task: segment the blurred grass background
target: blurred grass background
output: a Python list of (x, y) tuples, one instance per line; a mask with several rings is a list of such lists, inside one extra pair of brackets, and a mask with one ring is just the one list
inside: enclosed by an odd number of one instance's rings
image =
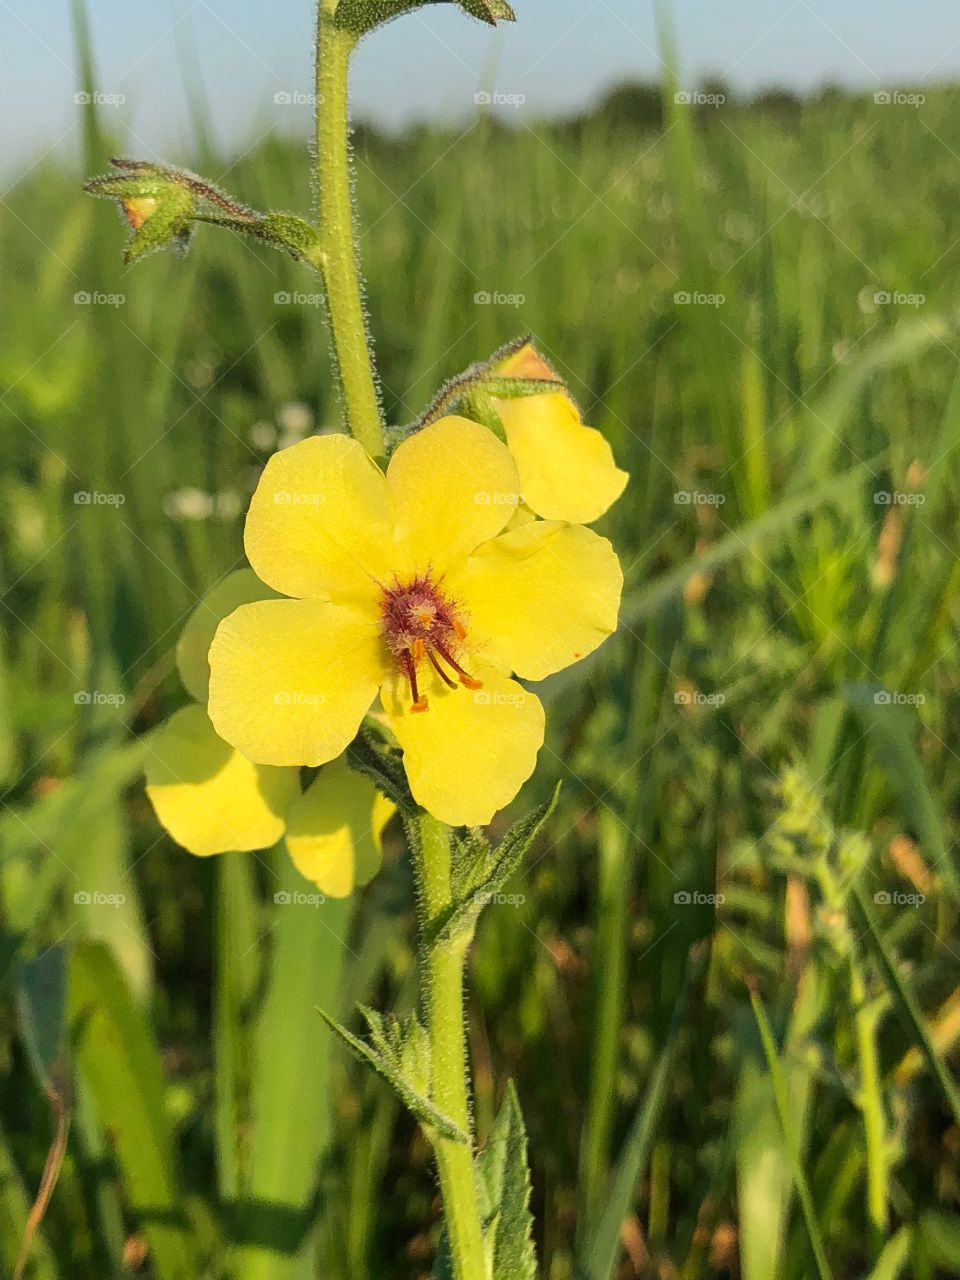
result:
[[(957, 92), (931, 91), (919, 109), (831, 92), (802, 100), (783, 93), (703, 107), (677, 102), (670, 78), (662, 87), (624, 86), (584, 117), (504, 128), (482, 113), (466, 131), (356, 132), (357, 188), (370, 315), (389, 420), (412, 421), (443, 380), (523, 331), (533, 334), (634, 479), (603, 526), (628, 570), (622, 630), (586, 668), (548, 683), (550, 737), (518, 809), (565, 782), (551, 830), (506, 902), (487, 911), (471, 961), (469, 998), (479, 1132), (487, 1132), (507, 1077), (515, 1078), (529, 1127), (540, 1260), (548, 1279), (743, 1277), (747, 1280), (960, 1276), (960, 946), (958, 939), (958, 571)], [(78, 188), (106, 165), (111, 143), (91, 109), (82, 166), (40, 157), (0, 202), (4, 297), (0, 351), (0, 905), (0, 1118), (0, 1257), (9, 1275), (49, 1147), (64, 1060), (75, 1087), (72, 1129), (59, 1182), (29, 1256), (28, 1277), (425, 1278), (437, 1239), (438, 1205), (428, 1148), (390, 1094), (336, 1052), (313, 1007), (347, 1016), (357, 999), (398, 1010), (416, 998), (411, 871), (394, 834), (383, 873), (352, 903), (279, 910), (274, 893), (304, 887), (280, 851), (199, 861), (177, 849), (154, 822), (139, 776), (151, 728), (183, 701), (170, 650), (199, 595), (241, 561), (242, 510), (271, 450), (338, 419), (316, 279), (283, 258), (208, 230), (183, 260), (165, 253), (128, 272), (120, 263), (121, 227)], [(239, 156), (217, 155), (195, 92), (195, 154), (176, 156), (254, 206), (309, 209), (305, 147), (274, 137)], [(66, 1047), (50, 1042), (65, 1000)]]

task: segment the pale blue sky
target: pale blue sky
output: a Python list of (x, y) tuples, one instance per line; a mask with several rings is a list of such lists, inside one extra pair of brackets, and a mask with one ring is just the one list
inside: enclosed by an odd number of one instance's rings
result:
[[(658, 58), (653, 5), (649, 0), (515, 0), (519, 23), (493, 33), (444, 4), (401, 19), (367, 40), (358, 55), (353, 86), (356, 111), (394, 125), (422, 116), (463, 118), (473, 110), (473, 94), (487, 76), (502, 93), (525, 96), (522, 107), (504, 107), (535, 115), (581, 106), (619, 78), (656, 75)], [(308, 104), (275, 105), (276, 93), (307, 94), (311, 78), (312, 0), (87, 0), (97, 54), (100, 93), (126, 97), (115, 111), (129, 134), (128, 150), (148, 156), (155, 148), (174, 160), (189, 155), (189, 136), (184, 114), (178, 46), (194, 46), (212, 106), (219, 142), (226, 147), (249, 141), (272, 127), (290, 132), (309, 128)], [(910, 4), (864, 0), (674, 0), (670, 6), (686, 84), (713, 72), (746, 89), (768, 84), (813, 85), (830, 80), (876, 88), (960, 78), (960, 27), (955, 0), (919, 0)], [(0, 90), (4, 143), (0, 164), (6, 172), (45, 146), (76, 147), (83, 108), (75, 105), (74, 55), (67, 0), (0, 0), (0, 48), (4, 53)]]

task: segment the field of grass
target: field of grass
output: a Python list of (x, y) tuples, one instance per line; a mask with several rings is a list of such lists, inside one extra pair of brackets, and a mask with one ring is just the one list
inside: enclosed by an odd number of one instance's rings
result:
[[(737, 1277), (747, 1280), (926, 1280), (960, 1274), (960, 944), (958, 940), (960, 379), (957, 93), (932, 91), (920, 108), (831, 95), (807, 102), (691, 109), (666, 85), (662, 127), (608, 109), (578, 121), (427, 130), (389, 141), (362, 130), (355, 157), (367, 299), (389, 421), (411, 422), (445, 379), (521, 332), (532, 333), (633, 478), (603, 525), (628, 571), (621, 630), (588, 664), (545, 684), (549, 737), (518, 813), (564, 783), (546, 838), (479, 929), (468, 987), (479, 1135), (487, 1133), (507, 1079), (515, 1080), (529, 1129), (537, 1241), (544, 1280)], [(317, 284), (303, 267), (205, 227), (185, 260), (165, 253), (127, 271), (119, 260), (124, 229), (79, 186), (105, 167), (110, 145), (90, 112), (85, 158), (72, 169), (42, 158), (0, 202), (4, 300), (0, 357), (0, 1061), (0, 1272), (10, 1276), (56, 1122), (37, 1070), (63, 948), (71, 952), (67, 1067), (75, 1091), (67, 1155), (24, 1273), (35, 1280), (144, 1276), (156, 1280), (418, 1280), (431, 1274), (439, 1207), (428, 1147), (387, 1088), (345, 1058), (314, 1010), (409, 1009), (416, 995), (412, 874), (395, 832), (381, 874), (350, 902), (281, 909), (274, 894), (304, 887), (282, 851), (194, 860), (159, 830), (140, 778), (151, 729), (184, 701), (171, 656), (181, 626), (205, 588), (242, 561), (242, 513), (264, 460), (277, 445), (338, 419)], [(238, 157), (214, 154), (199, 116), (194, 154), (171, 155), (255, 206), (310, 209), (305, 147), (276, 137)]]

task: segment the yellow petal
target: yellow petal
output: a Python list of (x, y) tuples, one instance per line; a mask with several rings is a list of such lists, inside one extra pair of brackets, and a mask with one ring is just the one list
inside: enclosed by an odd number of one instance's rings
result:
[(220, 624), (210, 650), (209, 714), (218, 733), (245, 755), (261, 764), (319, 766), (339, 755), (354, 736), (386, 670), (378, 619), (351, 607), (315, 601), (273, 600), (243, 605)]
[(176, 661), (181, 680), (188, 693), (200, 703), (206, 703), (209, 677), (208, 652), (216, 630), (221, 620), (242, 604), (274, 597), (275, 593), (261, 582), (251, 569), (241, 569), (226, 576), (207, 593), (187, 621), (176, 648)]
[(544, 711), (536, 696), (491, 669), (480, 667), (474, 672), (484, 683), (476, 692), (460, 687), (450, 691), (433, 673), (424, 673), (421, 692), (428, 694), (428, 710), (412, 713), (407, 683), (396, 676), (381, 691), (384, 706), (404, 754), (404, 764), (414, 799), (437, 818), (450, 825), (483, 825), (491, 820), (495, 812), (510, 802), (533, 771), (544, 734)]
[(162, 825), (178, 843), (194, 854), (204, 856), (231, 851), (245, 851), (267, 848), (275, 844), (284, 831), (284, 810), (298, 789), (298, 770), (255, 765), (218, 737), (204, 709), (194, 704), (175, 713), (151, 739), (145, 768), (147, 783), (146, 792)]
[(624, 575), (610, 541), (581, 526), (538, 521), (510, 531), (483, 545), (449, 581), (450, 593), (465, 608), (468, 645), (476, 645), (479, 656), (489, 664), (531, 680), (540, 680), (591, 653), (615, 630)]
[(249, 562), (262, 580), (285, 595), (309, 599), (368, 600), (376, 593), (375, 579), (383, 579), (391, 567), (389, 549), (392, 532), (384, 478), (357, 441), (341, 433), (311, 437), (272, 456), (265, 467), (247, 515), (244, 542)]
[(506, 447), (487, 428), (462, 417), (450, 416), (432, 424), (401, 443), (392, 456), (386, 475), (397, 524), (397, 535), (404, 548), (403, 570), (409, 573), (432, 569), (435, 575), (502, 530), (513, 515), (519, 502), (517, 468)]
[(505, 429), (508, 445), (518, 467), (524, 501), (541, 517), (577, 523), (589, 523), (599, 518), (623, 492), (629, 475), (616, 467), (610, 446), (601, 433), (583, 424), (570, 398), (561, 392), (510, 399), (495, 399), (493, 403)]
[(343, 761), (335, 761), (324, 767), (306, 791), (292, 802), (287, 811), (287, 848), (297, 869), (330, 897), (347, 897), (355, 886), (367, 883), (379, 868), (382, 850), (380, 835), (396, 808), (378, 793), (370, 780), (350, 770)]

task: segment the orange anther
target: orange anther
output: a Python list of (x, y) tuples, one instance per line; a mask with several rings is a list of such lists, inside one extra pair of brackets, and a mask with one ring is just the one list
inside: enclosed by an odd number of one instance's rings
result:
[(463, 625), (458, 619), (454, 618), (452, 621), (453, 628), (456, 635), (461, 641), (465, 639), (466, 635), (466, 630)]
[(472, 690), (480, 690), (483, 686), (483, 682), (463, 674), (460, 674), (460, 683), (465, 687)]
[(415, 661), (418, 661), (423, 658), (425, 651), (424, 641), (420, 638), (416, 638), (413, 642), (412, 649), (412, 656)]
[(411, 704), (411, 713), (418, 713), (428, 711), (428, 698), (424, 696)]

